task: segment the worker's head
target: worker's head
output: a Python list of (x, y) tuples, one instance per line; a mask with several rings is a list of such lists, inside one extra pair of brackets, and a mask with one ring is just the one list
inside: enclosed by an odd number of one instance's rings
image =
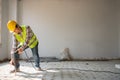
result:
[(13, 20), (9, 20), (11, 21), (8, 21), (7, 26), (10, 32), (14, 32), (18, 34), (21, 32), (21, 28), (17, 23), (17, 22)]

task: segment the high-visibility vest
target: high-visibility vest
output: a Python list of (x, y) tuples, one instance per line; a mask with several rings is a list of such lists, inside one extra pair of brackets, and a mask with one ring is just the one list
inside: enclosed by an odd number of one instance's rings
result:
[[(26, 41), (26, 36), (27, 38), (26, 31), (26, 27), (27, 26), (23, 25), (20, 27), (22, 28), (22, 32), (21, 35), (15, 33), (15, 35), (14, 33), (15, 37), (18, 41), (18, 43), (19, 41), (21, 46), (22, 46), (22, 44), (23, 46)], [(28, 45), (30, 48), (34, 48), (38, 43), (38, 39), (36, 37), (34, 33), (32, 33), (33, 35), (28, 44)]]

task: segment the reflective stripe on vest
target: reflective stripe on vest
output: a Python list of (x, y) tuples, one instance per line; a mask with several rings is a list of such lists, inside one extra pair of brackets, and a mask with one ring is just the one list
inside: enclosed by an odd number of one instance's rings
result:
[[(18, 41), (18, 43), (19, 41), (21, 46), (25, 43), (26, 39), (26, 26), (24, 25), (21, 26), (22, 30), (22, 34), (21, 35), (17, 34), (15, 34), (15, 36)], [(28, 44), (29, 47), (32, 48), (33, 48), (37, 45), (38, 41), (35, 35), (34, 36), (34, 32), (33, 35)]]

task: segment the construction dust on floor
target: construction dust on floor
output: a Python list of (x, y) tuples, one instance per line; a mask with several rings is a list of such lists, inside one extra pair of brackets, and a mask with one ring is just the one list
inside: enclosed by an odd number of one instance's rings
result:
[(16, 73), (16, 77), (14, 73), (10, 74), (9, 71), (13, 69), (14, 67), (10, 65), (9, 66), (9, 62), (1, 63), (0, 64), (0, 80), (120, 80), (120, 69), (115, 68), (115, 64), (120, 64), (120, 60), (116, 60), (118, 61), (69, 61), (53, 62), (41, 62), (41, 68), (45, 70), (43, 71), (36, 71), (32, 66), (30, 62), (22, 61), (20, 61), (21, 66), (20, 68), (21, 72)]

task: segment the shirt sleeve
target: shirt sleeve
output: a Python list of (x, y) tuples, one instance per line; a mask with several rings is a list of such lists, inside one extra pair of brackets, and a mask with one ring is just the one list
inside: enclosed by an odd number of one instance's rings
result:
[(13, 36), (13, 40), (12, 38), (13, 42), (12, 48), (11, 53), (11, 54), (15, 54), (14, 53), (16, 50), (19, 43), (15, 37), (14, 33)]
[(31, 28), (29, 27), (31, 26), (27, 26), (26, 29), (26, 40), (23, 46), (22, 46), (24, 50), (28, 45), (30, 40), (33, 36), (34, 34)]

